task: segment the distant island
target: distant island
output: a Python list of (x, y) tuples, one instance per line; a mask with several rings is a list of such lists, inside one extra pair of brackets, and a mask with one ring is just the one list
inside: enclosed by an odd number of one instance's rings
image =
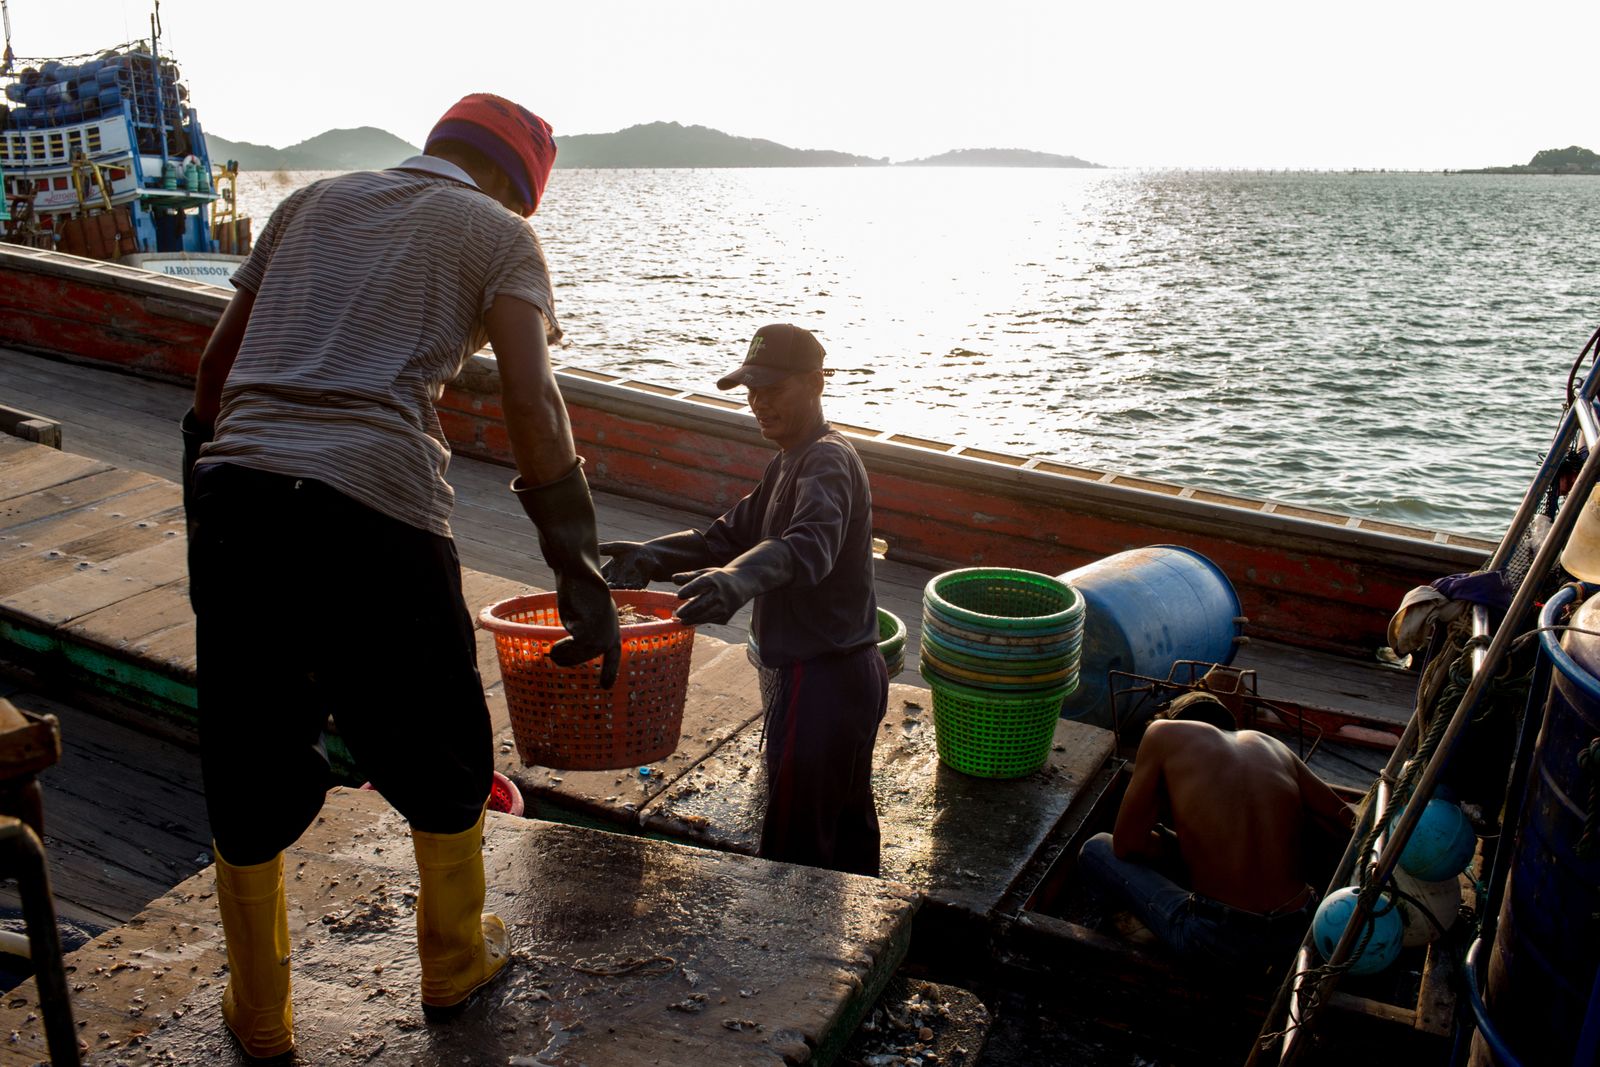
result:
[(1548, 149), (1536, 153), (1528, 164), (1460, 171), (1454, 173), (1473, 174), (1525, 174), (1548, 175), (1600, 175), (1600, 155), (1586, 148), (1574, 146), (1563, 149)]
[(557, 136), (557, 166), (569, 168), (710, 167), (885, 166), (889, 160), (826, 150), (796, 149), (769, 140), (739, 137), (700, 125), (684, 126), (674, 121), (636, 125), (613, 133)]
[[(876, 167), (892, 165), (887, 157), (869, 157), (838, 151), (794, 148), (768, 140), (735, 136), (700, 125), (685, 126), (676, 122), (654, 122), (604, 134), (557, 135), (559, 168), (615, 168)], [(242, 170), (348, 170), (385, 168), (421, 151), (417, 147), (379, 128), (330, 130), (284, 149), (206, 135), (212, 161), (237, 160)], [(897, 164), (904, 166), (1048, 167), (1088, 168), (1101, 166), (1078, 158), (1020, 149), (966, 149)]]
[(422, 150), (387, 131), (372, 127), (360, 127), (353, 129), (333, 129), (284, 149), (243, 142), (234, 142), (209, 133), (205, 136), (212, 163), (220, 164), (227, 160), (236, 160), (242, 170), (353, 170), (386, 168)]
[(1016, 167), (1067, 168), (1100, 168), (1104, 165), (1086, 161), (1074, 156), (1053, 154), (1023, 149), (966, 149), (950, 151), (936, 156), (903, 162), (897, 165), (934, 167), (941, 166)]

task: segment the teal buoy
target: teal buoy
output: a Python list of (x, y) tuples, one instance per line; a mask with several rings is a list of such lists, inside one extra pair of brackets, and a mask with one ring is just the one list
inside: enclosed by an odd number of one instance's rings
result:
[[(1388, 895), (1381, 895), (1368, 921), (1372, 924), (1371, 934), (1364, 947), (1357, 941), (1357, 954), (1352, 955), (1349, 973), (1353, 975), (1368, 975), (1378, 973), (1393, 963), (1401, 950), (1404, 933), (1401, 911)], [(1355, 909), (1359, 891), (1353, 887), (1346, 887), (1331, 894), (1318, 906), (1313, 922), (1313, 940), (1324, 961), (1330, 959)]]
[(1471, 860), (1476, 847), (1476, 836), (1469, 822), (1456, 804), (1435, 797), (1429, 801), (1399, 859), (1399, 866), (1416, 878), (1428, 882), (1444, 880), (1460, 873)]

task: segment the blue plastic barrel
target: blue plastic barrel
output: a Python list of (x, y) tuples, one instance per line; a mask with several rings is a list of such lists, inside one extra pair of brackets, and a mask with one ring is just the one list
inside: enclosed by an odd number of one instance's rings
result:
[(1191, 660), (1228, 664), (1234, 659), (1242, 632), (1242, 609), (1233, 585), (1218, 567), (1199, 553), (1181, 546), (1157, 545), (1119, 553), (1058, 576), (1083, 594), (1087, 605), (1079, 687), (1065, 702), (1062, 715), (1105, 727), (1113, 725), (1108, 671), (1116, 670), (1165, 679), (1176, 661)]
[[(1600, 858), (1580, 858), (1576, 850), (1587, 813), (1589, 783), (1577, 756), (1600, 736), (1600, 639), (1571, 632), (1564, 641), (1548, 630), (1540, 634), (1542, 649), (1554, 668), (1513, 847), (1509, 879), (1501, 909), (1485, 985), (1485, 1003), (1498, 1036), (1523, 1063), (1571, 1064), (1595, 985), (1600, 954)], [(1540, 616), (1541, 627), (1555, 626), (1576, 595), (1570, 586), (1549, 599)], [(1600, 631), (1600, 596), (1584, 602), (1570, 622), (1575, 628)], [(1474, 1052), (1474, 1063), (1495, 1062), (1480, 1045)]]
[(113, 86), (108, 88), (102, 88), (97, 96), (102, 109), (114, 109), (120, 107), (121, 91), (118, 87)]

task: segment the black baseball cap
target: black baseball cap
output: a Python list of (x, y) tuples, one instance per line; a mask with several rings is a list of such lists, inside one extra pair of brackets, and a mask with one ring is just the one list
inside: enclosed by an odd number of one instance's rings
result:
[(757, 331), (751, 342), (743, 364), (734, 371), (718, 380), (718, 389), (727, 390), (737, 386), (758, 387), (774, 384), (794, 375), (820, 370), (825, 374), (832, 374), (831, 370), (822, 368), (826, 352), (813, 334), (802, 328), (786, 323), (763, 326)]

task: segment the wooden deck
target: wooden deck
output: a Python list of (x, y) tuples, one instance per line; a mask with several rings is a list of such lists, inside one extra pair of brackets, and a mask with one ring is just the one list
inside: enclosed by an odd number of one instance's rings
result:
[[(180, 459), (176, 423), (190, 403), (190, 389), (92, 367), (70, 364), (0, 348), (0, 393), (9, 403), (62, 423), (64, 450), (93, 457), (123, 469), (176, 481)], [(1382, 666), (1258, 641), (1241, 650), (1236, 665), (1258, 670), (1263, 696), (1404, 720), (1409, 716), (1415, 675)], [(464, 567), (546, 589), (553, 579), (538, 553), (534, 532), (507, 489), (508, 468), (457, 456), (449, 473), (457, 494), (454, 530)], [(641, 539), (705, 524), (704, 516), (610, 493), (595, 494), (602, 539)], [(916, 684), (922, 589), (937, 572), (897, 561), (891, 544), (888, 558), (877, 567), (879, 604), (905, 621), (909, 631), (907, 664), (899, 680)], [(701, 627), (702, 632), (739, 644), (746, 636), (748, 609), (726, 627)]]
[[(186, 597), (176, 423), (189, 401), (188, 389), (0, 350), (0, 396), (62, 424), (64, 453), (0, 437), (0, 635), (24, 670), (42, 665), (87, 680), (121, 711), (140, 703), (192, 710), (193, 624)], [(933, 751), (929, 695), (915, 685), (895, 684), (877, 752), (875, 786), (882, 810), (885, 874), (928, 896), (928, 910), (984, 921), (1015, 894), (1040, 849), (1111, 753), (1108, 733), (1068, 721), (1059, 724), (1049, 767), (1035, 776), (1012, 783), (979, 783), (941, 768)], [(174, 743), (138, 734), (40, 694), (54, 691), (41, 683), (14, 691), (18, 705), (55, 713), (63, 720), (64, 762), (44, 777), (52, 869), (63, 916), (94, 930), (125, 921), (154, 901), (152, 914), (177, 905), (164, 892), (179, 880), (208, 878), (209, 855), (196, 761), (180, 729)], [(682, 742), (676, 754), (642, 775), (638, 771), (571, 773), (524, 767), (514, 753), (491, 643), (480, 634), (480, 660), (495, 721), (498, 767), (522, 786), (531, 815), (674, 838), (733, 852), (750, 851), (754, 838), (759, 701), (743, 647), (746, 614), (724, 627), (702, 627), (696, 639)], [(506, 468), (458, 458), (449, 473), (458, 493), (455, 525), (469, 603), (480, 604), (551, 582), (532, 529), (508, 491)], [(1403, 719), (1410, 709), (1411, 674), (1269, 644), (1253, 644), (1238, 665), (1259, 670), (1262, 695)], [(603, 538), (641, 538), (704, 523), (701, 516), (605, 493), (596, 495)], [(915, 682), (921, 590), (934, 573), (895, 561), (878, 565), (880, 603), (906, 621), (911, 633), (904, 683)], [(411, 1032), (394, 1017), (371, 1031), (386, 1050), (412, 1049)], [(202, 1010), (185, 1034), (202, 1050), (218, 1051), (215, 1017), (207, 1024)], [(170, 728), (176, 718), (156, 715), (142, 725)], [(339, 1048), (352, 1055), (378, 1046)], [(664, 1049), (664, 1061), (688, 1061)]]
[[(490, 907), (505, 920), (515, 947), (510, 971), (449, 1026), (423, 1025), (413, 942), (416, 880), (407, 826), (377, 795), (342, 788), (331, 793), (323, 815), (286, 857), (298, 1062), (436, 1065), (524, 1063), (766, 1065), (829, 1061), (845, 1043), (904, 955), (917, 905), (916, 891), (898, 884), (501, 815), (491, 815), (484, 848)], [(76, 1017), (93, 1062), (208, 1064), (244, 1062), (219, 1018), (225, 957), (210, 868), (165, 893), (132, 921), (68, 956)], [(44, 1055), (31, 983), (11, 991), (0, 1014), (0, 1027), (14, 1036), (0, 1047), (0, 1063), (37, 1064)]]

